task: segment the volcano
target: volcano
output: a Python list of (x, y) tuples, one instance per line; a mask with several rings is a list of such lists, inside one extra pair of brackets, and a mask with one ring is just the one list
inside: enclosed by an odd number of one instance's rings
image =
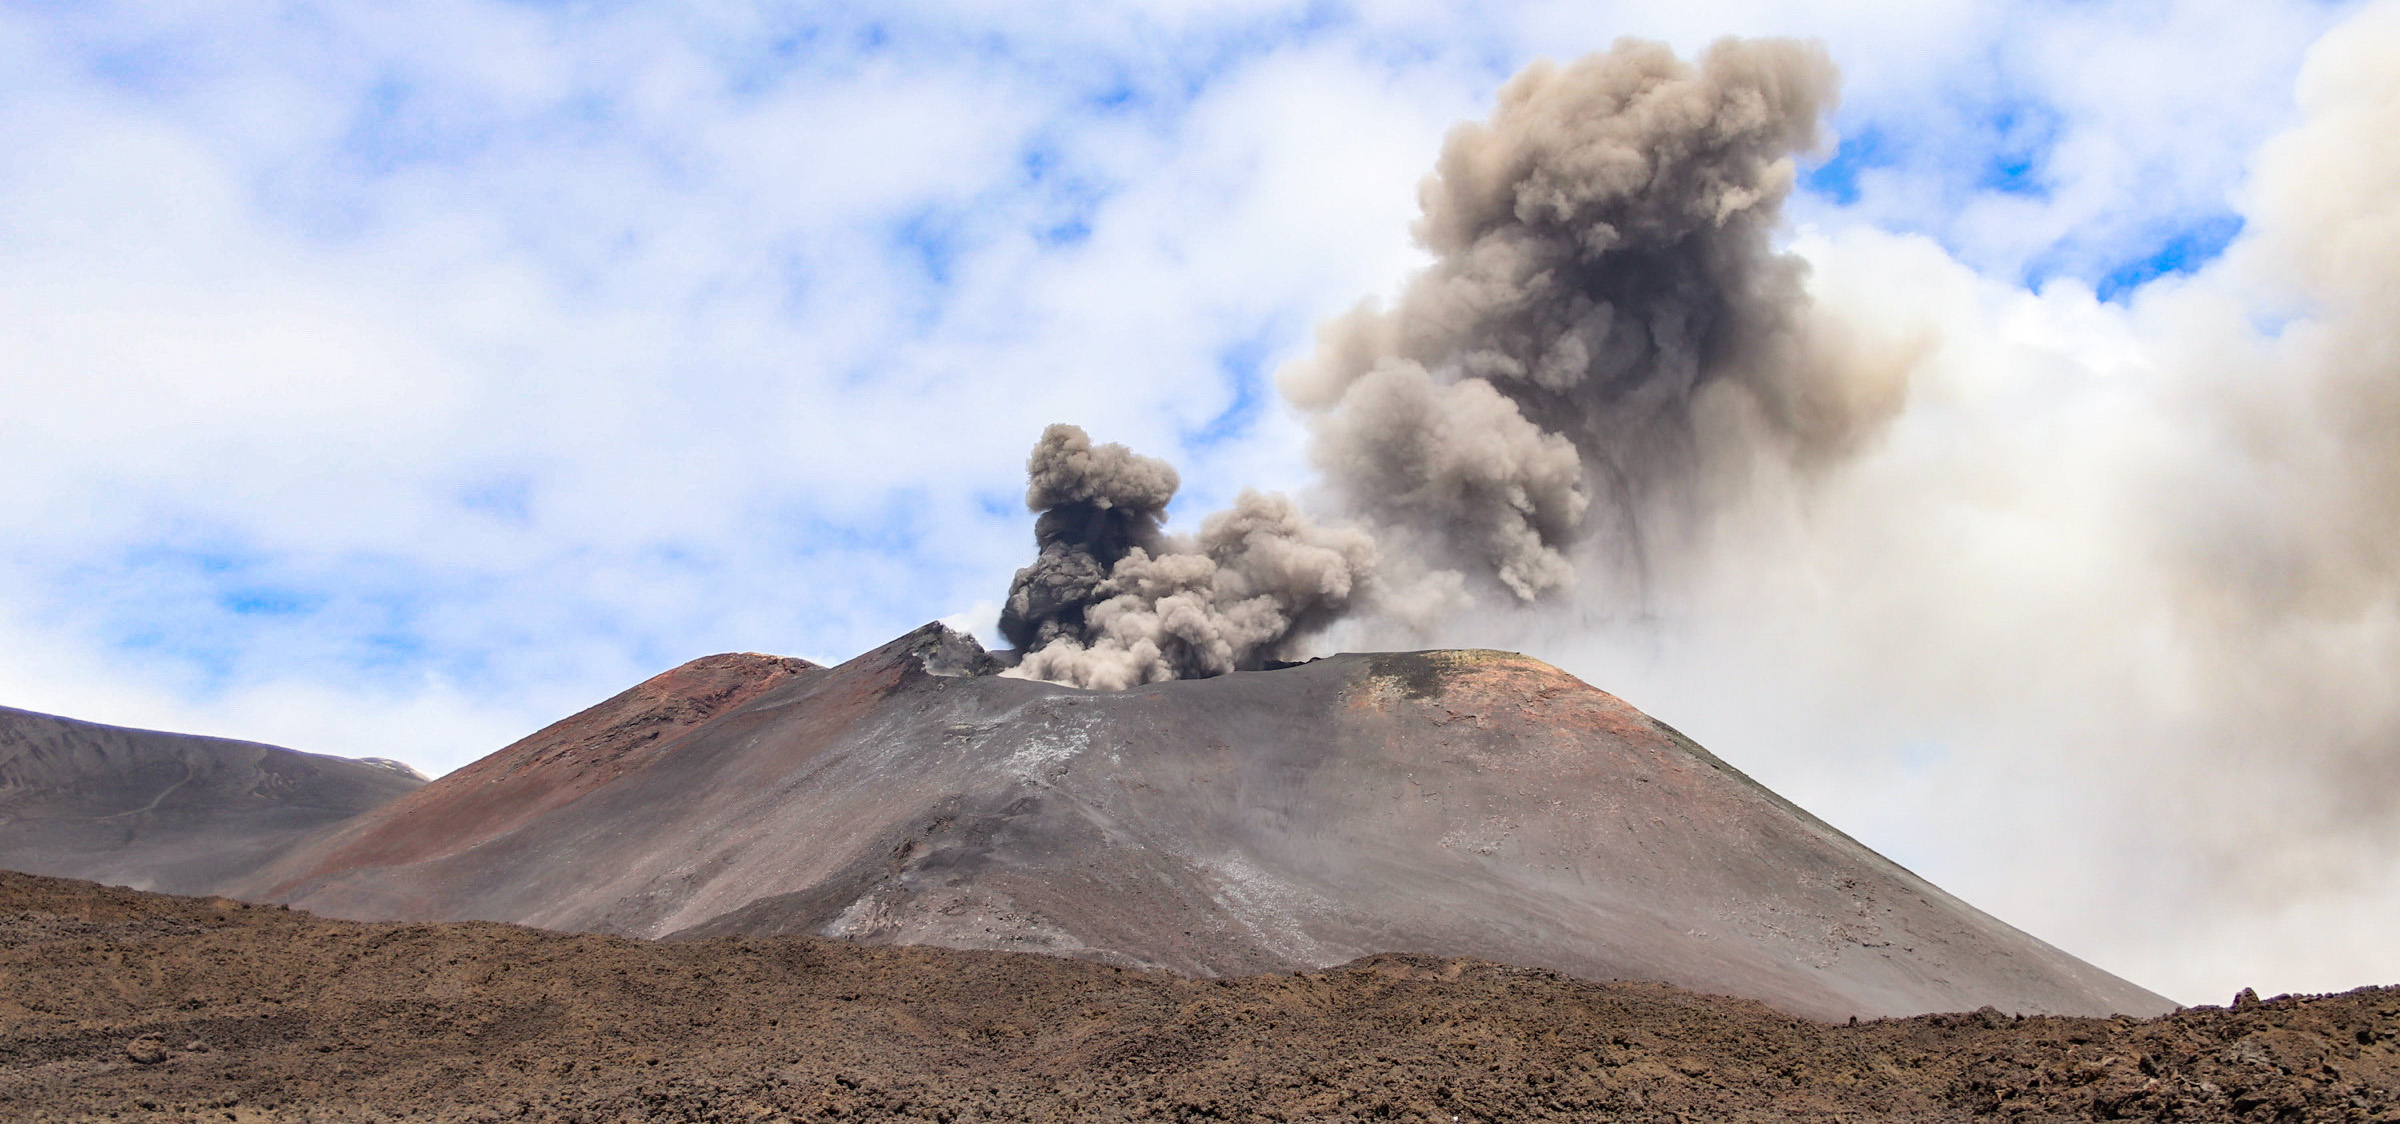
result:
[(1272, 669), (1102, 693), (1005, 676), (974, 641), (934, 624), (834, 668), (760, 655), (717, 655), (688, 664), (325, 832), (223, 890), (348, 919), (487, 920), (651, 938), (808, 934), (865, 942), (1038, 952), (1206, 977), (1317, 968), (1385, 950), (1471, 956), (1598, 979), (1643, 979), (1758, 1000), (1822, 1019), (1983, 1008), (2050, 1014), (2158, 1014), (2175, 1006), (1974, 909), (1770, 792), (1666, 725), (1540, 661), (1497, 650), (1348, 654)]

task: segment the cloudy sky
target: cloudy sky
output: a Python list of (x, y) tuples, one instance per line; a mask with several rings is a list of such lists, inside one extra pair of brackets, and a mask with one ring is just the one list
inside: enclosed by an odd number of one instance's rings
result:
[(1315, 323), (1407, 280), (1418, 185), (1453, 124), (1483, 116), (1512, 72), (1641, 35), (1690, 54), (1721, 35), (1812, 37), (1842, 69), (1844, 98), (1785, 212), (1819, 304), (1908, 356), (1906, 406), (1865, 452), (1804, 489), (1763, 488), (1713, 551), (1647, 601), (1464, 624), (1442, 643), (1498, 643), (1550, 659), (1664, 718), (1878, 849), (2008, 920), (2180, 1001), (2400, 981), (2400, 712), (2400, 553), (2389, 484), (2400, 478), (2392, 320), (2400, 320), (2400, 8), (2279, 0), (2174, 3), (942, 4), (0, 4), (0, 705), (452, 768), (669, 665), (718, 650), (763, 650), (837, 661), (936, 617), (990, 633), (1009, 575), (1030, 553), (1022, 461), (1043, 424), (1064, 420), (1178, 463), (1187, 519), (1249, 486), (1309, 488), (1306, 429), (1277, 396), (1275, 370), (1307, 352)]

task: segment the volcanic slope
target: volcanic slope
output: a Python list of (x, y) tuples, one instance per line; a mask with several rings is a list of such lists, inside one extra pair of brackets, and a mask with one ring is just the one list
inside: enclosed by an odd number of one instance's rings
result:
[[(2008, 1012), (2153, 1015), (2174, 1005), (1984, 915), (1806, 814), (1629, 705), (1531, 658), (1486, 650), (1338, 656), (1288, 668), (1100, 693), (987, 674), (991, 661), (971, 640), (932, 625), (838, 667), (823, 670), (755, 656), (700, 660), (327, 833), (231, 890), (350, 919), (489, 920), (644, 937), (811, 934), (875, 943), (1044, 952), (1207, 977), (1321, 967), (1384, 951), (1473, 956), (1598, 979), (1644, 979), (1764, 1001), (1792, 1013), (1831, 1019), (1994, 1007)], [(629, 751), (621, 732), (647, 723), (667, 731)]]
[(0, 867), (40, 874), (74, 877), (174, 893), (206, 893), (249, 873), (312, 833), (422, 787), (424, 778), (398, 762), (330, 757), (256, 743), (108, 726), (0, 707)]

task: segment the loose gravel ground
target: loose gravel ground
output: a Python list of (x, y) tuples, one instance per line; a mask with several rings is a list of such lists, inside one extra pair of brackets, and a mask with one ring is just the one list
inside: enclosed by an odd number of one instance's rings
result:
[(1593, 982), (1477, 961), (1387, 954), (1321, 972), (1200, 981), (1025, 954), (857, 946), (807, 938), (647, 942), (491, 924), (357, 924), (219, 899), (178, 898), (0, 871), (0, 1120), (375, 1121), (1098, 1121), (1949, 1120), (2400, 1121), (2400, 987), (2189, 1009), (2155, 1020), (2014, 1018), (1989, 1011), (1843, 1025), (1813, 1024), (1750, 1002), (1634, 982)]

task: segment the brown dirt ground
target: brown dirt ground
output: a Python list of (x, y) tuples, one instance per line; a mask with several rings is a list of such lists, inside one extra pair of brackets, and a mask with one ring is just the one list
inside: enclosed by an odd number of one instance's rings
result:
[(1202, 981), (1023, 954), (871, 947), (789, 937), (659, 943), (486, 924), (356, 924), (221, 899), (179, 898), (0, 872), (0, 1120), (180, 1119), (197, 1121), (1348, 1120), (1914, 1120), (2400, 1121), (2400, 987), (2189, 1009), (2154, 1021), (2007, 1017), (1989, 1011), (1828, 1027), (1750, 1003), (1644, 983), (1597, 983), (1476, 961), (1387, 954), (1323, 972)]

